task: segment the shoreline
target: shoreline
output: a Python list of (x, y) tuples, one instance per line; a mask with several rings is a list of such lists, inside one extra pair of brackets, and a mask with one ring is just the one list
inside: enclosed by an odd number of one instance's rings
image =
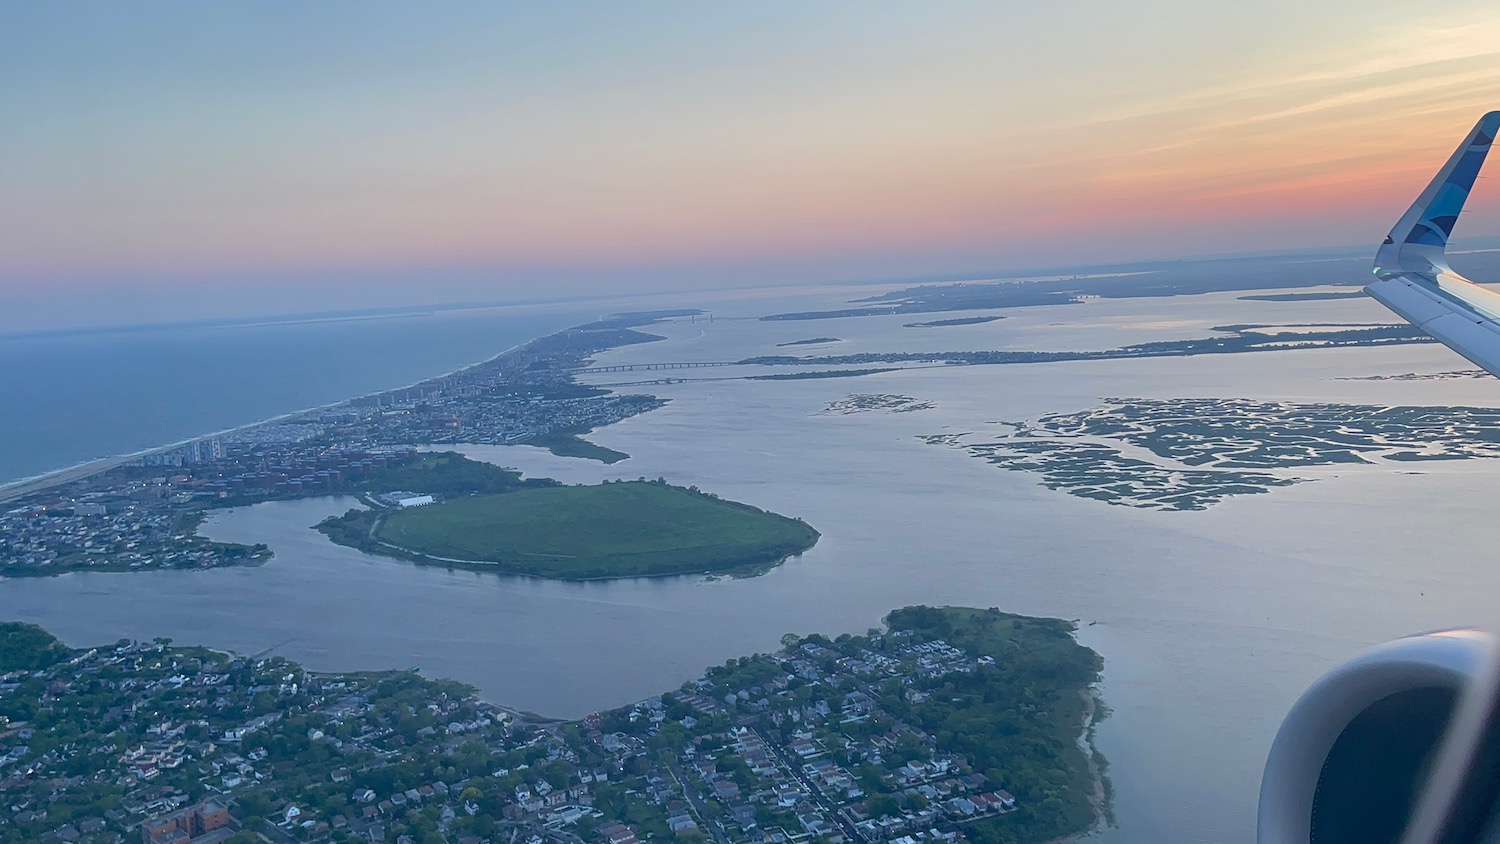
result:
[(181, 448), (196, 442), (251, 431), (271, 425), (298, 420), (311, 414), (332, 410), (358, 400), (412, 388), (428, 381), (450, 377), (501, 358), (540, 340), (588, 324), (582, 324), (535, 336), (507, 348), (489, 357), (405, 384), (359, 394), (323, 404), (291, 411), (240, 425), (197, 435), (162, 445), (125, 453), (95, 458), (38, 474), (0, 483), (0, 505), (52, 487), (101, 474), (135, 460)]
[(1106, 784), (1102, 754), (1094, 746), (1094, 729), (1107, 717), (1108, 709), (1103, 705), (1101, 683), (1097, 682), (1079, 692), (1085, 704), (1077, 744), (1085, 757), (1091, 780), (1091, 789), (1088, 797), (1094, 812), (1094, 820), (1088, 829), (1070, 836), (1063, 836), (1049, 841), (1044, 844), (1077, 844), (1114, 826), (1110, 794)]

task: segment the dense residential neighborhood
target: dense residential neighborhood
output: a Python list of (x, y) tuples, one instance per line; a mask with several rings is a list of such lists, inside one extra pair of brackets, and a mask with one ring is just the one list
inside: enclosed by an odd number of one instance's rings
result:
[(35, 627), (8, 623), (0, 659), (0, 842), (143, 842), (150, 844), (337, 842), (564, 844), (648, 841), (821, 842), (1015, 841), (1085, 831), (1104, 809), (1086, 799), (1098, 771), (1079, 737), (1093, 708), (1087, 690), (1097, 678), (1097, 656), (1072, 640), (1070, 624), (978, 610), (910, 608), (892, 613), (889, 631), (837, 638), (787, 636), (780, 652), (732, 660), (675, 691), (569, 723), (513, 712), (482, 701), (466, 686), (409, 673), (317, 674), (276, 656), (245, 657), (157, 640), (70, 651)]

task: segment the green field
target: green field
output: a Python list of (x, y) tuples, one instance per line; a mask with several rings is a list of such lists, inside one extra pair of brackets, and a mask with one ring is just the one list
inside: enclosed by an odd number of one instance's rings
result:
[[(469, 565), (502, 572), (568, 579), (587, 579), (703, 573), (746, 573), (773, 565), (814, 545), (819, 534), (805, 523), (693, 490), (657, 482), (638, 481), (524, 490), (510, 493), (456, 498), (440, 504), (379, 514), (358, 510), (340, 518), (341, 529), (324, 529), (337, 541), (424, 562)], [(374, 527), (371, 543), (352, 542), (362, 533)]]

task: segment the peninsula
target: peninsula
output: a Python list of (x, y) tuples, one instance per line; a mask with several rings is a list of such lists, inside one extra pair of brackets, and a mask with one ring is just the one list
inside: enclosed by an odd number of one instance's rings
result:
[(34, 626), (0, 622), (0, 668), (8, 692), (0, 698), (0, 798), (9, 809), (0, 821), (0, 844), (51, 840), (91, 844), (168, 837), (186, 827), (219, 842), (495, 841), (633, 844), (638, 841), (841, 841), (869, 844), (908, 837), (932, 844), (1039, 844), (1089, 832), (1109, 817), (1109, 785), (1091, 741), (1092, 726), (1105, 712), (1095, 696), (1102, 660), (1075, 640), (1071, 622), (1006, 614), (996, 609), (910, 607), (889, 613), (885, 627), (854, 636), (785, 635), (777, 652), (740, 657), (647, 700), (568, 722), (522, 713), (479, 699), (474, 688), (410, 671), (319, 673), (275, 655), (244, 656), (157, 639), (72, 650)]

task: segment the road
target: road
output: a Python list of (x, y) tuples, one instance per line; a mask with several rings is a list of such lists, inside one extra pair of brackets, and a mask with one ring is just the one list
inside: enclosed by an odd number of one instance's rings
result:
[(709, 831), (720, 844), (729, 844), (721, 826), (716, 822), (711, 824), (707, 819), (707, 807), (695, 788), (689, 786), (679, 765), (675, 761), (667, 766), (670, 773), (697, 817), (701, 828)]
[(864, 840), (854, 826), (841, 813), (838, 806), (825, 795), (820, 788), (804, 775), (800, 764), (793, 761), (780, 744), (774, 741), (758, 728), (753, 728), (768, 748), (772, 750), (791, 773), (824, 809), (825, 813), (837, 823), (852, 843)]

